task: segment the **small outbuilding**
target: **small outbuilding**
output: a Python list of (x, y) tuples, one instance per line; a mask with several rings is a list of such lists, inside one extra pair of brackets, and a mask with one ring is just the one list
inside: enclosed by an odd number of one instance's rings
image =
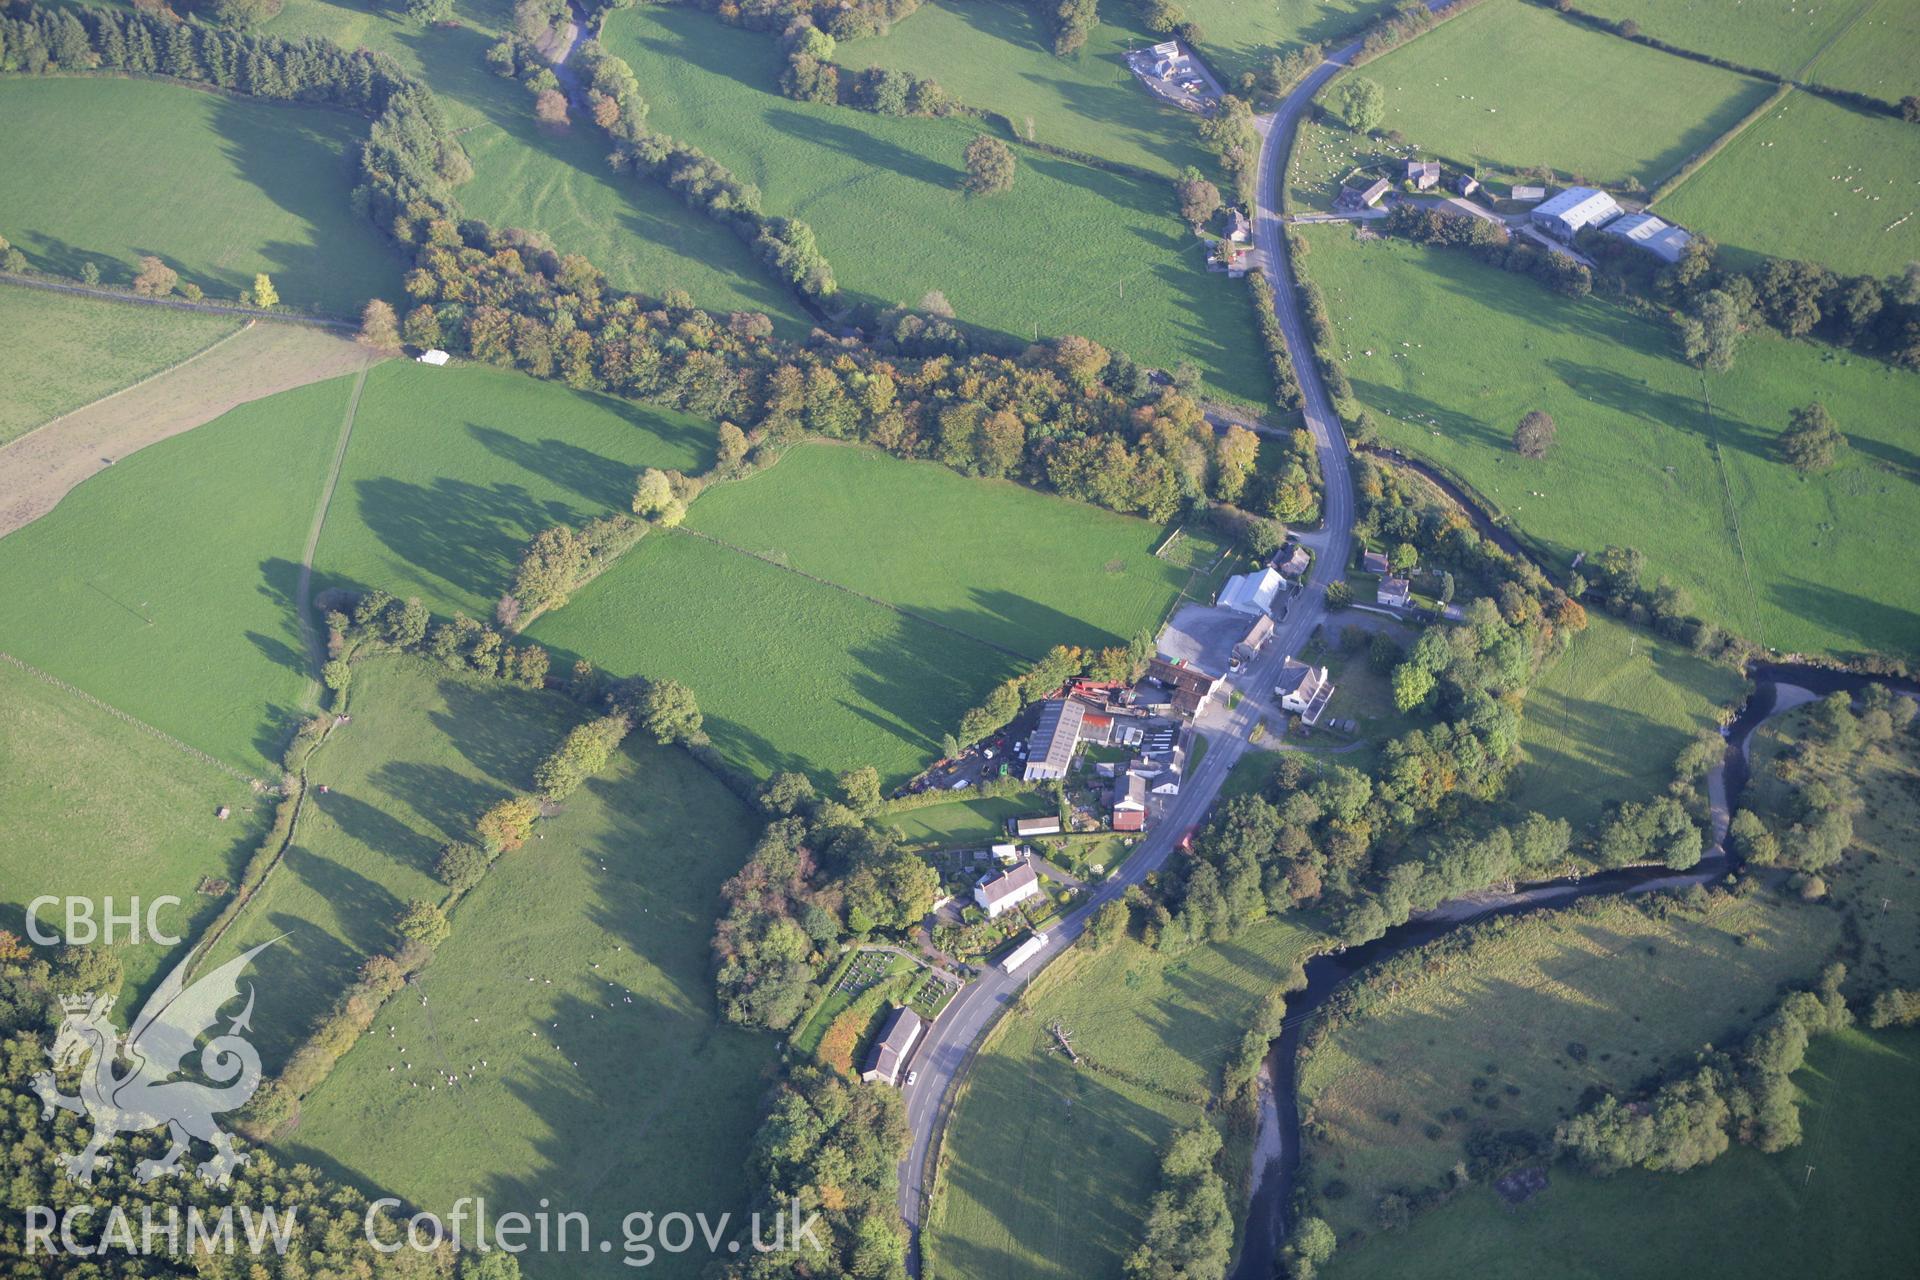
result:
[(1515, 185), (1510, 188), (1511, 199), (1517, 202), (1531, 203), (1544, 200), (1546, 196), (1546, 190), (1545, 186), (1521, 185)]
[(1389, 574), (1390, 566), (1387, 556), (1383, 552), (1365, 551), (1363, 555), (1363, 568), (1365, 572), (1383, 576)]
[(1454, 189), (1460, 196), (1469, 197), (1478, 192), (1480, 185), (1472, 175), (1462, 174), (1455, 179)]
[(416, 358), (417, 362), (433, 366), (443, 366), (449, 363), (451, 357), (447, 351), (435, 348), (424, 351)]

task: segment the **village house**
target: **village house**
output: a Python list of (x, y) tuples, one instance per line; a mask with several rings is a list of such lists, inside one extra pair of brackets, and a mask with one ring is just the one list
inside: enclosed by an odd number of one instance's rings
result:
[(990, 920), (1041, 892), (1038, 876), (1031, 859), (1021, 859), (1009, 868), (981, 877), (973, 892), (974, 899)]
[(1405, 177), (1406, 181), (1412, 184), (1415, 190), (1429, 190), (1438, 186), (1441, 176), (1441, 165), (1436, 161), (1410, 161), (1406, 162)]
[(1237, 208), (1230, 208), (1227, 212), (1227, 239), (1236, 244), (1248, 244), (1251, 239), (1251, 224), (1245, 215)]
[(901, 1005), (892, 1012), (879, 1038), (870, 1051), (866, 1066), (861, 1075), (863, 1082), (897, 1085), (913, 1049), (920, 1039), (924, 1024), (919, 1015), (910, 1008)]
[(1387, 179), (1381, 178), (1364, 187), (1343, 187), (1336, 201), (1336, 210), (1353, 211), (1377, 206), (1390, 189), (1391, 185)]
[(1144, 829), (1147, 813), (1148, 779), (1137, 773), (1130, 772), (1115, 782), (1111, 812), (1111, 826), (1114, 831), (1140, 831)]
[(1390, 572), (1390, 565), (1387, 557), (1383, 552), (1365, 551), (1363, 555), (1363, 568), (1365, 572), (1384, 576)]
[(1408, 578), (1388, 576), (1382, 579), (1377, 590), (1376, 601), (1379, 605), (1395, 607), (1407, 607), (1411, 597), (1411, 584)]
[(1272, 566), (1285, 577), (1297, 578), (1305, 573), (1310, 564), (1310, 556), (1303, 545), (1296, 543), (1289, 548), (1275, 553)]
[(1572, 187), (1563, 190), (1531, 211), (1529, 215), (1533, 225), (1565, 242), (1571, 242), (1578, 232), (1589, 227), (1602, 227), (1622, 214), (1618, 204), (1606, 192), (1586, 187)]
[(1680, 261), (1692, 236), (1684, 229), (1668, 223), (1650, 212), (1640, 212), (1622, 216), (1604, 227), (1606, 234), (1618, 236), (1669, 264)]
[(1455, 179), (1454, 188), (1461, 197), (1469, 197), (1473, 195), (1479, 190), (1480, 184), (1472, 175), (1462, 174)]
[(1240, 641), (1235, 644), (1232, 654), (1233, 662), (1238, 666), (1254, 660), (1274, 631), (1275, 625), (1271, 615), (1263, 614), (1256, 619)]
[(1284, 660), (1274, 691), (1283, 710), (1297, 714), (1306, 725), (1316, 724), (1335, 690), (1325, 666), (1315, 667), (1289, 656)]
[(1222, 677), (1211, 674), (1184, 660), (1177, 663), (1157, 654), (1150, 662), (1146, 675), (1147, 679), (1166, 687), (1171, 691), (1170, 704), (1182, 716), (1195, 717), (1204, 710)]

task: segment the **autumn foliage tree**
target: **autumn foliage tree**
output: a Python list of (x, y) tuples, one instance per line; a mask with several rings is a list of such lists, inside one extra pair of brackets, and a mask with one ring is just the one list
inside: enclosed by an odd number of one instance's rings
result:
[(511, 797), (500, 801), (489, 808), (475, 823), (475, 831), (489, 850), (496, 852), (510, 852), (520, 849), (530, 836), (540, 810), (537, 802), (528, 797)]
[(966, 174), (962, 186), (971, 194), (982, 196), (1000, 194), (1010, 190), (1013, 186), (1016, 164), (1012, 151), (1003, 141), (981, 134), (967, 145), (964, 155)]

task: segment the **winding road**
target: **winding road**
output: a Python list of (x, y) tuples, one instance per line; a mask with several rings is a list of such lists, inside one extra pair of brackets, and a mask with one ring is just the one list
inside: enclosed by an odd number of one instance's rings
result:
[[(1184, 831), (1202, 822), (1230, 771), (1249, 747), (1247, 736), (1266, 709), (1266, 697), (1285, 655), (1299, 651), (1326, 615), (1323, 580), (1307, 584), (1261, 657), (1226, 683), (1246, 696), (1204, 732), (1209, 748), (1155, 828), (1117, 874), (1049, 932), (1045, 950), (1013, 975), (994, 968), (959, 993), (932, 1027), (913, 1060), (916, 1082), (904, 1089), (911, 1144), (899, 1174), (899, 1206), (910, 1232), (909, 1269), (920, 1274), (920, 1234), (938, 1159), (938, 1145), (960, 1083), (987, 1031), (1023, 987), (1079, 938), (1092, 914), (1164, 864)], [(1302, 390), (1304, 420), (1315, 442), (1325, 482), (1324, 529), (1300, 536), (1322, 565), (1344, 566), (1350, 557), (1354, 498), (1347, 442), (1316, 366), (1299, 307), (1278, 206), (1289, 137), (1316, 92), (1341, 69), (1357, 44), (1336, 53), (1307, 76), (1264, 121), (1253, 232), (1275, 293), (1275, 311)], [(1215, 698), (1228, 701), (1224, 688)]]

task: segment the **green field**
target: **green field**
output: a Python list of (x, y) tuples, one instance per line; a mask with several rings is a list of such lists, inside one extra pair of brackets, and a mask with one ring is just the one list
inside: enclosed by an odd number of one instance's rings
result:
[(1739, 701), (1746, 684), (1736, 671), (1699, 659), (1681, 647), (1594, 611), (1587, 629), (1574, 637), (1572, 649), (1549, 664), (1528, 694), (1521, 736), (1521, 758), (1508, 797), (1515, 807), (1569, 820), (1578, 832), (1596, 823), (1610, 804), (1660, 793), (1671, 778), (1674, 759), (1695, 735), (1716, 728), (1722, 711)]
[(959, 188), (964, 147), (983, 127), (969, 121), (896, 118), (788, 100), (776, 90), (783, 62), (775, 39), (726, 26), (695, 9), (652, 6), (614, 12), (606, 24), (605, 43), (633, 66), (651, 106), (648, 126), (698, 147), (762, 191), (767, 212), (795, 216), (811, 224), (849, 302), (914, 305), (929, 290), (943, 291), (962, 320), (1017, 339), (1079, 333), (1157, 367), (1192, 360), (1216, 392), (1248, 402), (1266, 402), (1272, 389), (1241, 283), (1204, 269), (1204, 245), (1177, 219), (1171, 183), (1127, 177), (1037, 153), (1020, 152), (1013, 190), (991, 198), (969, 198)]
[(521, 549), (533, 535), (559, 522), (579, 527), (589, 519), (629, 510), (636, 474), (647, 465), (698, 473), (709, 466), (713, 427), (691, 417), (468, 363), (439, 369), (410, 362), (390, 362), (369, 373), (356, 413), (351, 440), (318, 549), (316, 591), (332, 586), (385, 589), (402, 598), (417, 594), (436, 613), (491, 617), (497, 598), (509, 587)]
[(1198, 140), (1195, 116), (1153, 98), (1129, 69), (1123, 56), (1128, 49), (1145, 47), (1153, 38), (1110, 21), (1095, 28), (1082, 50), (1064, 59), (1053, 54), (1050, 24), (1037, 8), (1012, 0), (938, 0), (923, 5), (884, 37), (845, 44), (836, 57), (850, 71), (875, 66), (933, 78), (961, 103), (1008, 117), (1021, 137), (1173, 175), (1189, 164), (1213, 174), (1217, 162)]
[(498, 226), (541, 231), (562, 252), (583, 253), (618, 286), (657, 297), (670, 288), (686, 289), (703, 308), (766, 312), (785, 336), (803, 337), (809, 322), (789, 292), (776, 283), (733, 232), (692, 212), (663, 188), (618, 177), (605, 164), (611, 145), (587, 118), (561, 128), (544, 126), (532, 117), (532, 95), (516, 83), (493, 74), (484, 62), (485, 51), (511, 23), (511, 0), (458, 0), (458, 25), (423, 28), (406, 17), (404, 6), (376, 6), (369, 0), (292, 0), (262, 30), (283, 39), (319, 36), (349, 49), (365, 47), (389, 54), (434, 89), (473, 164), (474, 178), (455, 193), (464, 214)]
[[(1816, 344), (1750, 339), (1731, 374), (1711, 378), (1712, 419), (1701, 410), (1702, 374), (1682, 364), (1669, 331), (1597, 298), (1571, 302), (1463, 253), (1422, 249), (1394, 239), (1361, 245), (1346, 230), (1311, 228), (1304, 268), (1324, 289), (1353, 385), (1391, 444), (1424, 455), (1468, 481), (1550, 564), (1569, 565), (1575, 553), (1617, 543), (1636, 546), (1649, 557), (1648, 582), (1667, 576), (1689, 594), (1695, 610), (1750, 639), (1791, 652), (1920, 651), (1920, 580), (1885, 573), (1885, 530), (1911, 526), (1920, 510), (1919, 429), (1904, 409), (1920, 386), (1914, 377)], [(1793, 408), (1817, 398), (1827, 405), (1852, 443), (1833, 472), (1803, 480), (1777, 459), (1774, 443)], [(1545, 461), (1523, 460), (1510, 446), (1513, 424), (1537, 407), (1559, 423), (1558, 443)]]
[(1007, 821), (1013, 818), (1054, 812), (1056, 805), (1052, 795), (1036, 791), (1020, 795), (988, 798), (962, 799), (881, 816), (878, 823), (884, 828), (898, 831), (909, 844), (946, 847), (972, 842), (987, 843), (1005, 839)]
[[(1269, 921), (1225, 942), (1170, 958), (1128, 939), (1098, 952), (1077, 948), (1045, 971), (994, 1031), (971, 1066), (943, 1145), (943, 1194), (937, 1198), (922, 1241), (931, 1268), (970, 1280), (1117, 1277), (1125, 1254), (1138, 1244), (1151, 1196), (1159, 1184), (1158, 1150), (1176, 1128), (1197, 1123), (1260, 1000), (1283, 982), (1318, 935), (1290, 922)], [(1058, 1021), (1083, 1059), (1077, 1068), (1055, 1049), (1050, 1027)]]
[(245, 405), (204, 426), (151, 446), (80, 485), (48, 515), (0, 539), (0, 589), (9, 603), (0, 613), (0, 647), (227, 762), (264, 776), (276, 767), (308, 686), (308, 666), (292, 605), (303, 548), (347, 406), (352, 380), (342, 377)]
[(214, 961), (283, 934), (287, 936), (253, 962), (261, 977), (262, 996), (254, 1040), (270, 1070), (276, 1070), (310, 1025), (348, 985), (362, 960), (398, 944), (392, 921), (411, 898), (439, 901), (446, 892), (431, 872), (442, 844), (471, 837), (471, 820), (509, 792), (530, 790), (534, 767), (555, 746), (581, 711), (567, 700), (451, 672), (413, 658), (391, 658), (357, 664), (349, 724), (338, 728), (307, 764), (309, 789), (294, 838), (284, 857), (208, 958)]
[(255, 272), (269, 273), (284, 305), (354, 316), (369, 296), (398, 297), (402, 261), (375, 229), (348, 206), (366, 120), (345, 111), (262, 103), (160, 82), (77, 76), (0, 80), (0, 169), (9, 175), (0, 195), (0, 227), (38, 270), (74, 277), (91, 260), (108, 283), (129, 284), (142, 254), (154, 253), (210, 295), (227, 299), (252, 286)]
[[(525, 849), (505, 856), (453, 913), (454, 932), (418, 980), (424, 1006), (410, 988), (381, 1011), (375, 1028), (306, 1102), (289, 1154), (343, 1170), (433, 1212), (445, 1213), (460, 1195), (485, 1195), (490, 1212), (537, 1212), (539, 1198), (592, 1215), (597, 1233), (613, 1234), (624, 1214), (640, 1209), (743, 1213), (748, 1195), (745, 1159), (773, 1042), (717, 1023), (707, 973), (713, 904), (720, 885), (746, 858), (754, 822), (728, 791), (683, 753), (634, 740)], [(372, 780), (405, 794), (362, 797), (424, 832), (438, 824), (413, 808), (428, 776), (405, 777), (429, 742), (472, 753), (484, 744), (484, 715), (533, 705), (533, 694), (482, 695), (444, 678), (475, 702), (474, 715), (425, 688), (426, 704), (451, 706), (457, 715), (428, 727), (410, 710), (401, 722), (416, 727), (398, 763)], [(412, 675), (357, 687), (352, 731), (383, 713), (381, 707), (420, 699), (423, 681)], [(552, 1255), (523, 1258), (530, 1277), (633, 1274), (614, 1261)], [(662, 1256), (646, 1274), (694, 1275), (703, 1258)], [(408, 862), (410, 835), (381, 848)], [(472, 773), (441, 747), (445, 766)], [(463, 1078), (451, 1088), (435, 1070)]]
[(11, 342), (0, 347), (0, 384), (8, 389), (0, 401), (0, 445), (65, 414), (185, 360), (238, 329), (242, 321), (232, 317), (164, 311), (25, 288), (0, 287), (0, 332), (32, 336), (31, 342)]
[(1673, 1058), (1739, 1034), (1773, 1004), (1781, 984), (1811, 979), (1841, 935), (1834, 913), (1783, 898), (1721, 895), (1704, 919), (1677, 914), (1659, 922), (1625, 902), (1594, 900), (1594, 908), (1512, 918), (1465, 953), (1449, 953), (1403, 972), (1392, 994), (1338, 1025), (1301, 1062), (1298, 1089), (1314, 1193), (1337, 1179), (1349, 1192), (1337, 1198), (1318, 1195), (1315, 1210), (1341, 1234), (1372, 1229), (1380, 1196), (1444, 1183), (1476, 1127), (1546, 1133), (1578, 1108), (1588, 1088), (1626, 1090)]
[(1742, 266), (1756, 255), (1817, 261), (1841, 274), (1893, 275), (1920, 254), (1920, 184), (1920, 141), (1913, 126), (1799, 91), (1788, 96), (1659, 204), (1657, 213), (1721, 243), (1727, 263)]
[(1609, 20), (1635, 20), (1643, 34), (1682, 49), (1703, 53), (1740, 65), (1792, 78), (1803, 75), (1809, 63), (1873, 5), (1874, 0), (1841, 0), (1833, 4), (1808, 4), (1795, 0), (1745, 0), (1741, 3), (1727, 3), (1722, 0), (1582, 0), (1577, 7)]
[[(1156, 629), (1191, 576), (1190, 569), (1153, 555), (1168, 533), (1162, 526), (1045, 494), (1009, 482), (972, 480), (931, 462), (905, 462), (865, 448), (810, 444), (790, 450), (776, 466), (742, 483), (719, 486), (702, 495), (692, 508), (688, 527), (1033, 659), (1059, 643), (1089, 646), (1122, 644), (1141, 631)], [(1218, 543), (1207, 533), (1190, 535), (1203, 561), (1217, 559)], [(876, 519), (875, 499), (881, 493), (889, 510), (915, 513), (911, 520)]]
[(1920, 1031), (1864, 1034), (1856, 1030), (1814, 1042), (1798, 1075), (1804, 1142), (1772, 1157), (1738, 1145), (1708, 1168), (1679, 1176), (1634, 1171), (1599, 1180), (1556, 1168), (1547, 1191), (1516, 1208), (1478, 1185), (1447, 1205), (1417, 1218), (1409, 1229), (1342, 1253), (1322, 1274), (1332, 1280), (1533, 1280), (1545, 1273), (1571, 1280), (1664, 1280), (1679, 1273), (1702, 1280), (1743, 1280), (1756, 1275), (1801, 1275), (1853, 1280), (1910, 1275), (1920, 1268), (1920, 1235), (1911, 1228), (1910, 1189), (1920, 1174), (1920, 1123), (1912, 1106), (1913, 1082), (1920, 1069)]
[(982, 644), (685, 532), (652, 534), (558, 611), (542, 617), (526, 634), (554, 650), (558, 670), (584, 655), (613, 675), (678, 679), (696, 691), (714, 743), (731, 762), (762, 776), (781, 769), (809, 769), (817, 778), (872, 763), (891, 786), (916, 772), (938, 751), (939, 738), (1019, 664)]
[[(24, 938), (25, 904), (44, 894), (92, 898), (99, 913), (110, 896), (123, 912), (129, 899), (147, 902), (171, 894), (181, 903), (155, 916), (162, 930), (190, 940), (218, 909), (222, 898), (196, 894), (203, 877), (233, 881), (264, 831), (275, 797), (257, 797), (246, 783), (8, 662), (0, 662), (0, 827), (8, 833), (0, 854), (0, 927)], [(141, 944), (120, 950), (131, 988), (140, 989), (156, 977), (163, 964), (182, 958), (181, 951)], [(43, 928), (61, 928), (59, 908), (41, 917)], [(232, 811), (225, 822), (216, 815), (223, 806)], [(130, 994), (121, 1004), (139, 1004)]]
[(1913, 50), (1920, 41), (1920, 7), (1908, 0), (1870, 0), (1858, 10), (1860, 15), (1806, 71), (1806, 78), (1818, 83), (1870, 94), (1891, 102), (1920, 91), (1920, 79), (1914, 72)]
[[(1522, 0), (1490, 0), (1366, 66), (1360, 73), (1382, 84), (1387, 110), (1381, 129), (1400, 131), (1414, 148), (1476, 167), (1542, 167), (1608, 184), (1636, 184), (1649, 190), (1756, 107), (1772, 87), (1763, 82), (1649, 49), (1584, 27)], [(1605, 105), (1633, 103), (1633, 128), (1621, 128)]]
[(1308, 42), (1321, 41), (1337, 46), (1345, 37), (1363, 30), (1374, 18), (1395, 6), (1378, 0), (1222, 0), (1182, 0), (1178, 7), (1203, 30), (1199, 51), (1230, 92), (1238, 91), (1238, 80), (1244, 73), (1261, 73), (1272, 56)]

